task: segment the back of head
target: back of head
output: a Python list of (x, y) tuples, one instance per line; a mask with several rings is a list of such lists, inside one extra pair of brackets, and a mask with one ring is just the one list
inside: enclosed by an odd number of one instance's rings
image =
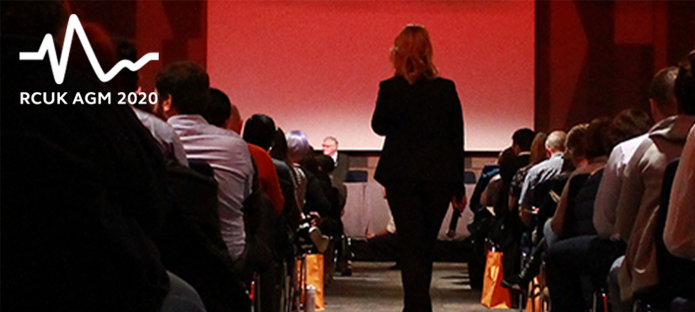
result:
[(512, 137), (513, 143), (516, 145), (518, 145), (521, 151), (530, 151), (532, 143), (535, 137), (535, 133), (531, 129), (523, 128), (515, 131)]
[(297, 163), (303, 159), (310, 151), (309, 144), (307, 136), (301, 131), (297, 130), (293, 130), (286, 135), (288, 150), (287, 156), (290, 162)]
[(641, 110), (632, 108), (621, 111), (611, 122), (608, 133), (611, 146), (615, 146), (619, 143), (645, 133), (652, 127), (653, 122), (649, 114)]
[[(129, 40), (122, 38), (115, 39), (117, 56), (119, 60), (129, 60), (134, 63), (138, 60), (138, 54), (137, 49), (133, 43)], [(120, 80), (123, 91), (128, 92), (134, 92), (138, 90), (139, 86), (139, 76), (137, 71), (121, 70), (117, 76)]]
[(431, 79), (436, 77), (438, 72), (432, 61), (433, 51), (428, 32), (423, 25), (410, 25), (406, 26), (395, 39), (394, 46), (391, 50), (391, 60), (394, 66), (396, 76), (403, 76), (411, 85), (422, 76)]
[(674, 67), (665, 67), (655, 74), (650, 85), (649, 94), (650, 98), (662, 113), (666, 115), (671, 115), (676, 114), (678, 105), (674, 91), (674, 86), (678, 72), (678, 68)]
[(202, 66), (192, 61), (180, 61), (167, 66), (158, 73), (156, 80), (156, 88), (161, 101), (171, 96), (172, 106), (177, 109), (179, 114), (205, 114), (209, 101), (209, 76)]
[(335, 164), (332, 158), (332, 157), (324, 155), (318, 155), (320, 156), (316, 156), (320, 170), (328, 174), (332, 173), (333, 172), (335, 168)]
[(319, 170), (319, 164), (318, 159), (309, 153), (308, 153), (301, 159), (300, 163), (303, 169), (314, 174), (316, 174)]
[[(105, 69), (110, 69), (114, 67), (117, 61), (117, 49), (111, 36), (105, 28), (99, 24), (91, 22), (83, 22), (82, 27), (90, 43), (93, 52), (101, 67)], [(72, 69), (77, 70), (88, 76), (96, 80), (99, 79), (93, 68), (90, 60), (82, 44), (78, 44), (79, 39), (76, 35), (73, 39), (72, 50), (68, 67)], [(116, 90), (122, 91), (121, 79), (113, 79), (105, 83)]]
[(209, 104), (203, 116), (207, 120), (209, 124), (219, 127), (224, 127), (225, 124), (230, 117), (232, 110), (232, 104), (227, 95), (222, 91), (218, 89), (214, 88), (209, 89), (210, 95), (209, 93), (210, 99)]
[(590, 123), (586, 130), (582, 144), (582, 149), (586, 158), (591, 161), (593, 158), (604, 156), (608, 156), (613, 146), (608, 134), (611, 124), (608, 118), (596, 118)]
[(548, 136), (546, 133), (539, 131), (535, 136), (532, 142), (530, 150), (531, 156), (530, 154), (529, 163), (530, 165), (534, 165), (546, 159), (547, 157), (545, 146), (546, 141)]
[(679, 68), (678, 76), (675, 82), (675, 94), (679, 104), (680, 112), (687, 115), (695, 115), (695, 76), (693, 66), (695, 63), (695, 49), (689, 53), (686, 61), (682, 62)]
[(63, 0), (55, 0), (53, 1), (2, 1), (1, 6), (2, 22), (0, 30), (3, 35), (11, 35), (38, 38), (43, 38), (47, 34), (51, 34), (55, 36), (62, 26), (67, 23), (70, 10), (68, 3)]
[(244, 127), (243, 137), (246, 142), (257, 145), (264, 149), (268, 150), (272, 146), (275, 135), (276, 129), (273, 119), (266, 115), (262, 114), (255, 114), (246, 120)]
[(288, 159), (287, 152), (288, 154), (288, 148), (286, 138), (284, 133), (281, 128), (276, 128), (273, 139), (272, 146), (270, 150), (270, 154), (272, 158), (286, 162)]
[(500, 153), (498, 157), (498, 163), (500, 167), (500, 175), (505, 185), (509, 185), (513, 176), (516, 171), (516, 156), (512, 148), (510, 147)]
[(565, 151), (565, 142), (567, 134), (563, 131), (557, 130), (550, 133), (547, 138), (545, 142), (545, 147), (555, 152), (561, 152)]
[(586, 158), (585, 152), (583, 149), (583, 141), (588, 128), (588, 124), (578, 124), (571, 128), (566, 137), (565, 145), (566, 149), (565, 159), (572, 160), (575, 165), (581, 160)]

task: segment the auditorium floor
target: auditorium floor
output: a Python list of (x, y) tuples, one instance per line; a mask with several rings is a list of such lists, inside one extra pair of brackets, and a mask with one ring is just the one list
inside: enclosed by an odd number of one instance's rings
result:
[[(388, 269), (394, 262), (353, 262), (353, 275), (349, 277), (336, 276), (325, 292), (326, 312), (360, 312), (364, 311), (377, 312), (400, 312), (402, 308), (402, 295), (400, 271)], [(439, 312), (490, 311), (480, 304), (480, 292), (471, 290), (468, 284), (466, 265), (461, 263), (435, 263), (434, 267), (432, 289), (433, 312)], [(513, 310), (496, 310), (504, 312)]]

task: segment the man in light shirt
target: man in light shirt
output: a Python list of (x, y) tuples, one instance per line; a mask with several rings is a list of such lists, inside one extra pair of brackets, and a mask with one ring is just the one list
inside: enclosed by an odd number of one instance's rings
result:
[(210, 125), (201, 115), (206, 110), (209, 99), (209, 78), (203, 67), (191, 61), (185, 61), (169, 65), (158, 74), (156, 86), (160, 98), (154, 110), (169, 123), (180, 137), (189, 160), (205, 161), (211, 166), (218, 184), (218, 210), (221, 234), (232, 260), (237, 260), (243, 252), (245, 245), (245, 234), (243, 209), (243, 202), (251, 194), (254, 169), (246, 143), (235, 132)]
[(549, 134), (545, 144), (549, 159), (541, 162), (531, 168), (528, 172), (523, 184), (519, 200), (520, 209), (529, 210), (532, 208), (533, 198), (533, 193), (536, 187), (545, 181), (555, 176), (561, 172), (565, 161), (564, 157), (566, 132), (562, 131), (554, 131)]

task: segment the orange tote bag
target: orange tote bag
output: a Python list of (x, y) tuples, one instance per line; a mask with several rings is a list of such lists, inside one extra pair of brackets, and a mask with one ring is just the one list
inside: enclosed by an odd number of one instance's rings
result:
[[(315, 287), (316, 291), (315, 304), (315, 309), (322, 312), (325, 308), (324, 293), (324, 258), (322, 254), (307, 254), (305, 257), (306, 268), (305, 275), (306, 287), (311, 285)], [(301, 302), (305, 303), (305, 297), (306, 289), (302, 290)], [(298, 261), (298, 272), (301, 272), (301, 262)]]
[(508, 289), (501, 286), (501, 283), (504, 277), (503, 274), (502, 264), (503, 254), (502, 252), (488, 251), (487, 256), (484, 278), (483, 290), (481, 298), (481, 304), (492, 309), (509, 309), (511, 306), (511, 295)]

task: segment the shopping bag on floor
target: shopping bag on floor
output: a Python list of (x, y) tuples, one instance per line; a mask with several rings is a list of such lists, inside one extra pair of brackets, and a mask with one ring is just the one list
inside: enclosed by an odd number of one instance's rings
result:
[(484, 279), (483, 290), (481, 298), (481, 304), (492, 309), (509, 309), (511, 306), (511, 296), (509, 290), (501, 286), (501, 283), (504, 277), (502, 264), (503, 262), (503, 252), (488, 251)]
[[(310, 286), (314, 286), (316, 290), (315, 305), (316, 310), (321, 311), (325, 310), (324, 291), (324, 258), (322, 254), (307, 254), (305, 257), (305, 263), (306, 265), (304, 274), (305, 274), (306, 287)], [(302, 290), (301, 302), (305, 303), (305, 297), (306, 289)], [(298, 262), (298, 272), (301, 272), (301, 262)]]

